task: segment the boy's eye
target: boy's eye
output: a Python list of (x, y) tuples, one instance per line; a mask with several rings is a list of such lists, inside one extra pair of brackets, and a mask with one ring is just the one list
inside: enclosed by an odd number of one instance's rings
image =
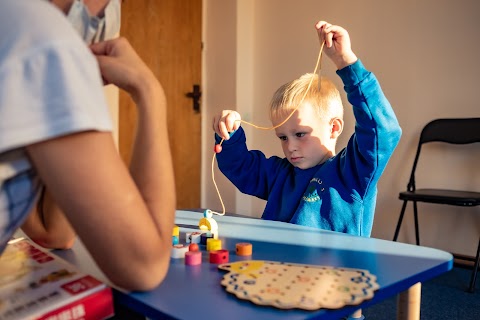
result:
[(279, 136), (279, 139), (282, 141), (286, 141), (287, 139), (287, 137), (285, 136)]
[(301, 132), (302, 133), (296, 133), (297, 138), (298, 137), (302, 137), (305, 136), (305, 133)]

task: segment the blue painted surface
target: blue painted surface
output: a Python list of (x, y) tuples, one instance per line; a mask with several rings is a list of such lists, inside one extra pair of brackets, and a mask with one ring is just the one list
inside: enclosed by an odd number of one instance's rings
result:
[[(230, 262), (246, 259), (235, 255), (235, 245), (239, 242), (249, 242), (253, 244), (252, 260), (265, 260), (364, 269), (377, 276), (380, 289), (375, 292), (374, 298), (358, 306), (335, 310), (302, 311), (297, 309), (291, 310), (282, 310), (271, 307), (258, 306), (248, 301), (241, 300), (226, 291), (220, 284), (224, 272), (208, 262), (208, 254), (203, 246), (203, 263), (199, 266), (186, 266), (183, 260), (172, 260), (168, 274), (164, 282), (155, 290), (145, 293), (116, 294), (116, 298), (134, 310), (153, 318), (169, 317), (180, 319), (304, 319), (337, 319), (351, 313), (360, 307), (366, 307), (406, 290), (415, 283), (426, 281), (452, 269), (453, 258), (451, 254), (435, 249), (377, 239), (358, 237), (279, 222), (227, 216), (213, 216), (219, 226), (219, 237), (222, 241), (222, 246), (230, 251)], [(198, 212), (178, 211), (176, 221), (181, 226), (180, 242), (185, 242), (185, 233), (194, 230), (185, 226), (196, 226), (203, 215)]]

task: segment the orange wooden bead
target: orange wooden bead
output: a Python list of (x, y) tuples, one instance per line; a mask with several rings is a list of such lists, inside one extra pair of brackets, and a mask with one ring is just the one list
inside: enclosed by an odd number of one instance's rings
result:
[(218, 145), (215, 145), (214, 150), (215, 153), (220, 153), (222, 150), (222, 146), (220, 144), (216, 144)]
[(191, 243), (189, 246), (189, 251), (199, 251), (199, 247), (197, 243)]
[(237, 243), (236, 246), (236, 254), (240, 256), (248, 256), (252, 255), (252, 244), (250, 243)]

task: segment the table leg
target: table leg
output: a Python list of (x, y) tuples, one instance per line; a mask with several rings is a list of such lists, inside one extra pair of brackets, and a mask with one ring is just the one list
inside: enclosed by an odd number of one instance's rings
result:
[(144, 316), (132, 310), (131, 310), (127, 307), (114, 302), (114, 305), (115, 315), (107, 320), (146, 320), (148, 319)]
[(421, 292), (421, 283), (417, 283), (411, 287), (407, 290), (403, 292), (398, 295), (397, 306), (397, 320), (420, 320), (420, 314)]

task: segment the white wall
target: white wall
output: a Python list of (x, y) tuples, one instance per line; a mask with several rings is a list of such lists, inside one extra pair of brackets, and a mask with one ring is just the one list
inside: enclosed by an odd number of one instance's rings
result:
[[(379, 79), (383, 89), (393, 106), (403, 130), (402, 139), (379, 184), (378, 201), (372, 237), (392, 239), (401, 206), (397, 193), (406, 187), (420, 130), (431, 119), (439, 117), (480, 117), (478, 97), (480, 66), (480, 2), (476, 0), (451, 1), (447, 0), (397, 1), (368, 0), (360, 1), (278, 0), (204, 0), (205, 12), (204, 49), (204, 149), (202, 206), (216, 210), (222, 210), (212, 180), (211, 168), (213, 141), (211, 123), (213, 115), (221, 109), (236, 108), (245, 119), (259, 125), (269, 126), (267, 106), (271, 96), (278, 86), (304, 73), (313, 71), (319, 49), (314, 23), (320, 19), (343, 26), (349, 31), (354, 52)], [(420, 205), (421, 244), (459, 253), (474, 255), (480, 232), (480, 209), (451, 207), (432, 205)], [(430, 185), (437, 187), (480, 190), (480, 174), (477, 169), (480, 156), (480, 144), (471, 147), (472, 155), (454, 151), (453, 155), (446, 154), (444, 147), (432, 146), (437, 155), (421, 160), (418, 188)], [(215, 177), (228, 211), (260, 217), (265, 202), (240, 194), (215, 168)], [(267, 155), (283, 155), (272, 130), (264, 131), (245, 126), (250, 148), (263, 150)], [(338, 143), (339, 148), (343, 148), (353, 131), (354, 121), (350, 106), (344, 96), (346, 127)], [(399, 240), (414, 243), (412, 210), (410, 205)], [(328, 58), (324, 57), (322, 64), (322, 74), (331, 78), (342, 88), (341, 82)], [(460, 169), (444, 171), (442, 165), (460, 165)]]

